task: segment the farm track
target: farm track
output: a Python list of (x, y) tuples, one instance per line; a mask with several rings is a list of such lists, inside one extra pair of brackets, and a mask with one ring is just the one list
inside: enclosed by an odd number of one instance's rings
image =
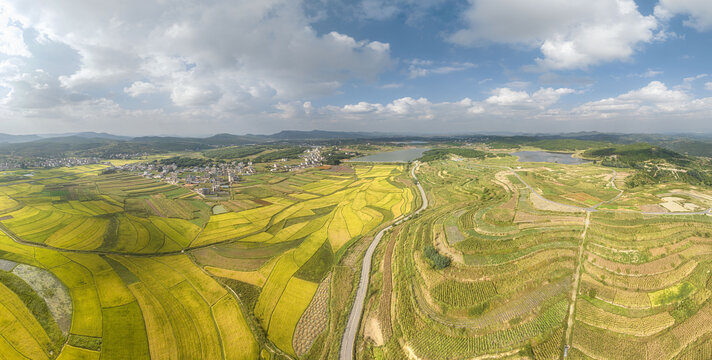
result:
[(577, 267), (572, 284), (571, 297), (567, 319), (566, 329), (564, 339), (564, 349), (561, 355), (561, 359), (566, 358), (566, 347), (570, 346), (571, 340), (571, 335), (574, 323), (574, 316), (575, 306), (579, 289), (581, 274), (583, 267), (583, 255), (586, 236), (588, 228), (590, 224), (590, 211), (588, 211), (586, 217), (584, 229), (582, 234), (578, 252)]
[(411, 170), (411, 174), (415, 181), (420, 192), (423, 203), (420, 208), (410, 215), (395, 220), (392, 225), (387, 226), (377, 233), (365, 254), (362, 264), (361, 274), (357, 289), (356, 295), (345, 329), (342, 339), (339, 357), (340, 360), (353, 360), (355, 351), (355, 343), (364, 309), (365, 300), (367, 293), (369, 282), (372, 259), (376, 248), (386, 231), (424, 210), (428, 207), (428, 202), (426, 194), (414, 173), (420, 164), (416, 164)]

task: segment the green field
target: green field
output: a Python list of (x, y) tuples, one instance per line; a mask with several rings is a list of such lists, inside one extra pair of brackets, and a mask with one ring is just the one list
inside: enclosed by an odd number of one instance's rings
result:
[[(494, 159), (454, 159), (431, 161), (419, 168), (419, 180), (426, 190), (431, 206), (420, 216), (395, 228), (380, 248), (374, 274), (362, 326), (363, 337), (357, 346), (357, 358), (471, 359), (475, 358), (560, 359), (565, 344), (571, 345), (568, 359), (668, 359), (709, 353), (712, 331), (711, 314), (712, 218), (704, 215), (670, 216), (668, 212), (695, 212), (696, 206), (676, 211), (665, 208), (653, 214), (647, 205), (665, 202), (694, 203), (707, 210), (710, 190), (678, 182), (640, 189), (626, 186), (625, 178), (636, 170), (619, 169), (614, 179), (612, 169), (593, 164), (563, 165), (544, 163), (519, 163), (505, 157)], [(451, 264), (443, 266), (433, 260), (433, 248), (438, 256), (449, 258)], [(524, 181), (546, 200), (535, 196)], [(572, 292), (577, 294), (572, 304)]]

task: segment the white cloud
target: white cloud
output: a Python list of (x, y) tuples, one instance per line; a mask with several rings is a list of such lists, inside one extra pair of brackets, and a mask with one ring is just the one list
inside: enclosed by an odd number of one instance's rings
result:
[(524, 91), (514, 91), (508, 88), (502, 88), (494, 90), (494, 95), (493, 95), (484, 101), (490, 104), (503, 105), (511, 105), (524, 103), (532, 101), (528, 93)]
[(539, 48), (544, 58), (537, 59), (538, 65), (552, 69), (571, 69), (584, 68), (604, 62), (630, 59), (639, 44), (653, 41), (658, 24), (655, 16), (644, 16), (638, 12), (636, 4), (633, 0), (542, 0), (538, 1), (522, 0), (470, 0), (471, 6), (463, 16), (469, 27), (453, 33), (448, 40), (466, 46), (474, 46), (490, 42), (505, 43)]
[(648, 78), (656, 77), (657, 76), (663, 74), (663, 71), (660, 71), (649, 69), (647, 71), (642, 73), (630, 74), (629, 76), (633, 77)]
[[(67, 101), (50, 108), (24, 108), (12, 111), (0, 106), (4, 130), (25, 129), (29, 123), (48, 132), (76, 129), (89, 129), (136, 135), (150, 133), (169, 134), (197, 122), (201, 124), (200, 131), (205, 134), (226, 131), (237, 133), (264, 133), (283, 129), (286, 121), (293, 128), (340, 130), (364, 130), (441, 133), (460, 133), (490, 131), (512, 131), (553, 132), (591, 130), (644, 132), (663, 131), (712, 131), (708, 117), (712, 110), (712, 98), (695, 98), (684, 90), (668, 86), (656, 80), (647, 85), (610, 98), (591, 101), (569, 109), (558, 103), (562, 95), (576, 93), (569, 88), (544, 88), (531, 92), (500, 88), (479, 99), (467, 97), (457, 101), (433, 102), (426, 98), (403, 97), (386, 104), (362, 102), (340, 106), (329, 105), (318, 107), (307, 101), (278, 102), (270, 111), (250, 114), (250, 122), (235, 121), (234, 116), (211, 107), (190, 107), (178, 113), (157, 109), (141, 110), (128, 110), (105, 98)], [(138, 124), (142, 127), (127, 127), (126, 124)]]
[(24, 38), (22, 26), (10, 14), (10, 10), (7, 5), (0, 3), (0, 54), (12, 56), (30, 57), (31, 55), (26, 45)]
[(343, 112), (350, 113), (366, 113), (378, 111), (383, 109), (383, 106), (380, 104), (372, 104), (365, 102), (359, 102), (358, 104), (350, 105), (345, 105), (342, 110)]
[(125, 93), (132, 97), (137, 97), (142, 95), (155, 93), (160, 90), (153, 84), (141, 81), (136, 81), (129, 87), (123, 89)]
[[(353, 79), (372, 80), (392, 65), (389, 44), (376, 41), (361, 40), (336, 32), (318, 34), (311, 26), (300, 1), (286, 0), (242, 1), (218, 0), (207, 3), (195, 0), (185, 1), (178, 7), (171, 3), (132, 0), (106, 3), (86, 0), (59, 3), (34, 0), (9, 0), (24, 25), (35, 29), (48, 38), (66, 44), (79, 53), (81, 60), (79, 71), (60, 77), (61, 86), (68, 91), (89, 92), (130, 84), (126, 93), (132, 96), (158, 91), (164, 93), (177, 106), (212, 106), (222, 109), (264, 109), (276, 103), (307, 97), (333, 94), (346, 82)], [(153, 84), (150, 89), (144, 84)]]
[(708, 77), (708, 74), (700, 74), (698, 75), (684, 78), (682, 84), (679, 85), (675, 88), (687, 90), (691, 90), (695, 81)]
[(455, 72), (458, 72), (474, 68), (478, 65), (468, 62), (453, 62), (436, 64), (432, 61), (418, 59), (410, 60), (410, 64), (408, 68), (409, 76), (411, 79), (433, 75), (443, 75)]
[(562, 95), (574, 93), (574, 89), (564, 88), (555, 89), (551, 88), (542, 88), (530, 95), (530, 94), (525, 91), (515, 91), (508, 88), (500, 88), (493, 91), (493, 95), (486, 99), (485, 102), (489, 104), (504, 106), (532, 107), (545, 108), (557, 102)]
[(429, 100), (425, 98), (420, 98), (416, 99), (409, 97), (399, 99), (395, 100), (390, 104), (386, 105), (385, 110), (396, 114), (403, 115), (411, 114), (411, 113), (424, 110), (427, 112), (430, 105), (431, 104)]
[(708, 90), (712, 91), (712, 82), (709, 82), (705, 83), (705, 89)]
[(681, 111), (691, 107), (694, 102), (690, 95), (682, 90), (673, 90), (668, 88), (664, 83), (657, 81), (652, 81), (643, 88), (631, 91), (613, 98), (609, 98), (583, 104), (574, 109), (574, 113), (585, 114), (598, 114), (601, 116), (610, 116), (610, 113), (617, 114), (624, 113), (647, 114), (651, 114)]
[(655, 15), (664, 20), (668, 20), (677, 15), (688, 16), (684, 23), (687, 26), (692, 27), (699, 31), (706, 31), (712, 29), (712, 3), (708, 0), (660, 0), (659, 4), (655, 7)]
[(394, 100), (387, 104), (361, 102), (340, 107), (328, 106), (313, 109), (309, 116), (296, 112), (289, 113), (312, 127), (339, 129), (347, 129), (354, 124), (364, 125), (384, 131), (421, 131), (433, 133), (459, 133), (485, 131), (520, 131), (551, 132), (590, 130), (619, 131), (623, 128), (635, 132), (670, 131), (712, 131), (707, 118), (712, 109), (712, 98), (695, 98), (682, 89), (672, 88), (659, 81), (653, 81), (642, 87), (616, 96), (588, 102), (572, 108), (557, 106), (562, 96), (577, 92), (568, 88), (544, 88), (531, 92), (502, 88), (492, 90), (491, 95), (477, 101), (468, 97), (454, 102), (433, 102), (425, 98), (416, 98), (407, 97)]

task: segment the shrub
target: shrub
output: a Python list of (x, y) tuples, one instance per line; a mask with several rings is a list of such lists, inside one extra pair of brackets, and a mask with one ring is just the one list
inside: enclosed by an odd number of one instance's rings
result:
[(424, 254), (426, 258), (430, 264), (432, 268), (438, 270), (446, 268), (451, 265), (451, 259), (448, 257), (441, 254), (431, 245), (427, 245), (424, 250)]

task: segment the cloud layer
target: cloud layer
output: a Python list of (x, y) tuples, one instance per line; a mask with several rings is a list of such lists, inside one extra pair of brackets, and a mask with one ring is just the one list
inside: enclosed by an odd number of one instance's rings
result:
[[(442, 0), (372, 0), (325, 2), (321, 0), (186, 0), (179, 3), (135, 0), (104, 2), (85, 0), (50, 2), (35, 0), (0, 0), (0, 132), (55, 132), (97, 130), (128, 134), (207, 134), (216, 132), (259, 133), (298, 128), (440, 132), (501, 130), (517, 131), (579, 129), (631, 126), (642, 121), (653, 124), (636, 130), (686, 128), (708, 132), (709, 95), (712, 85), (703, 70), (680, 75), (680, 53), (673, 60), (641, 59), (642, 49), (673, 41), (684, 42), (684, 36), (670, 36), (669, 30), (707, 34), (712, 28), (712, 3), (705, 0), (659, 0), (653, 14), (644, 15), (633, 0), (471, 0), (459, 3)], [(627, 70), (614, 76), (598, 69), (616, 65)], [(345, 17), (329, 18), (337, 4)], [(520, 68), (512, 69), (506, 62), (511, 57)], [(446, 16), (431, 22), (433, 16)]]
[[(372, 80), (391, 65), (389, 44), (376, 41), (359, 40), (337, 32), (318, 34), (310, 25), (303, 12), (299, 1), (280, 0), (250, 1), (185, 1), (179, 6), (168, 2), (136, 1), (100, 2), (85, 0), (61, 3), (17, 0), (0, 15), (0, 22), (9, 17), (26, 28), (36, 29), (47, 41), (65, 44), (78, 53), (81, 59), (77, 71), (59, 76), (57, 91), (87, 93), (110, 89), (123, 89), (127, 95), (138, 98), (148, 94), (161, 94), (177, 106), (183, 107), (211, 105), (220, 110), (227, 108), (252, 108), (261, 104), (333, 93), (347, 81), (354, 79)], [(30, 56), (23, 46), (22, 30), (15, 26), (9, 25), (0, 29), (0, 52), (10, 55)], [(34, 85), (33, 79), (4, 84), (13, 89)], [(33, 69), (20, 66), (21, 76), (32, 78)]]
[(604, 62), (629, 59), (639, 44), (649, 42), (654, 39), (658, 23), (654, 16), (642, 16), (633, 0), (543, 0), (539, 1), (519, 0), (470, 0), (471, 6), (463, 16), (468, 27), (458, 31), (450, 36), (450, 41), (465, 46), (481, 45), (490, 42), (517, 44), (539, 48), (543, 56), (536, 61), (545, 68), (560, 69), (584, 68)]

